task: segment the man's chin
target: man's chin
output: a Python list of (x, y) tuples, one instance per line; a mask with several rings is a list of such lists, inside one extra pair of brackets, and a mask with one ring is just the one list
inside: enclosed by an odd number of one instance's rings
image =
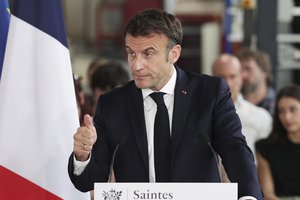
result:
[(245, 95), (255, 92), (257, 88), (255, 85), (249, 85), (251, 84), (247, 85), (244, 85), (241, 90), (244, 95)]
[(135, 84), (137, 88), (141, 89), (145, 89), (149, 88), (149, 85), (141, 82), (139, 81), (135, 81)]

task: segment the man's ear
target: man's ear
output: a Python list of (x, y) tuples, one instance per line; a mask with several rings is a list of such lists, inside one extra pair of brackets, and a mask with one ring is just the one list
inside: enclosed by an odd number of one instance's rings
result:
[(168, 59), (169, 57), (168, 61), (172, 64), (173, 64), (179, 59), (181, 52), (181, 46), (179, 45), (175, 45), (169, 52)]

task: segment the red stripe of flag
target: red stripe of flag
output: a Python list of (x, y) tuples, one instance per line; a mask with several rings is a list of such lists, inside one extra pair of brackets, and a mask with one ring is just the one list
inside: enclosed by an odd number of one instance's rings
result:
[(11, 200), (15, 200), (19, 199), (26, 200), (36, 200), (34, 199), (43, 200), (62, 200), (62, 199), (30, 181), (7, 169), (0, 165), (0, 199)]

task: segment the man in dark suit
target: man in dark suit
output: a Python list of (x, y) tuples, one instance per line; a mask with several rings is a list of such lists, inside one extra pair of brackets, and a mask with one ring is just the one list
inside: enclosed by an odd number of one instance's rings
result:
[[(150, 9), (139, 13), (130, 20), (124, 31), (125, 45), (128, 56), (128, 60), (134, 80), (121, 87), (100, 96), (94, 118), (94, 126), (90, 116), (85, 116), (85, 126), (79, 128), (74, 137), (74, 153), (70, 156), (69, 165), (69, 175), (76, 188), (82, 191), (92, 190), (94, 182), (106, 182), (109, 178), (113, 152), (117, 148), (115, 159), (113, 164), (116, 182), (156, 182), (160, 181), (175, 182), (219, 182), (220, 178), (214, 153), (211, 147), (221, 156), (223, 164), (230, 180), (238, 183), (238, 196), (242, 199), (263, 199), (252, 154), (246, 143), (241, 131), (241, 124), (234, 107), (229, 89), (224, 79), (186, 72), (174, 65), (181, 54), (182, 28), (178, 19), (162, 10)], [(169, 162), (166, 163), (168, 176), (162, 178), (158, 176), (158, 164), (156, 160), (160, 155), (155, 153), (156, 141), (155, 117), (158, 107), (151, 94), (156, 92), (163, 92), (163, 98), (167, 109), (171, 139), (169, 149), (165, 148), (161, 153), (170, 152)]]

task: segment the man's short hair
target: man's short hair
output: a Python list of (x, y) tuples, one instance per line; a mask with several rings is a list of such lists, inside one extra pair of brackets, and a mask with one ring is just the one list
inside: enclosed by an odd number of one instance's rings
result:
[(268, 54), (260, 50), (252, 50), (248, 48), (243, 48), (236, 53), (236, 56), (241, 60), (253, 59), (257, 64), (261, 70), (267, 74), (267, 84), (271, 85), (273, 78), (272, 71), (272, 67), (271, 60)]
[(181, 45), (183, 36), (182, 26), (180, 21), (174, 16), (162, 10), (158, 9), (147, 9), (140, 12), (129, 20), (128, 24), (126, 26), (123, 34), (125, 39), (127, 34), (134, 36), (147, 36), (154, 33), (160, 34), (164, 34), (169, 39), (169, 43), (168, 48), (177, 44)]

